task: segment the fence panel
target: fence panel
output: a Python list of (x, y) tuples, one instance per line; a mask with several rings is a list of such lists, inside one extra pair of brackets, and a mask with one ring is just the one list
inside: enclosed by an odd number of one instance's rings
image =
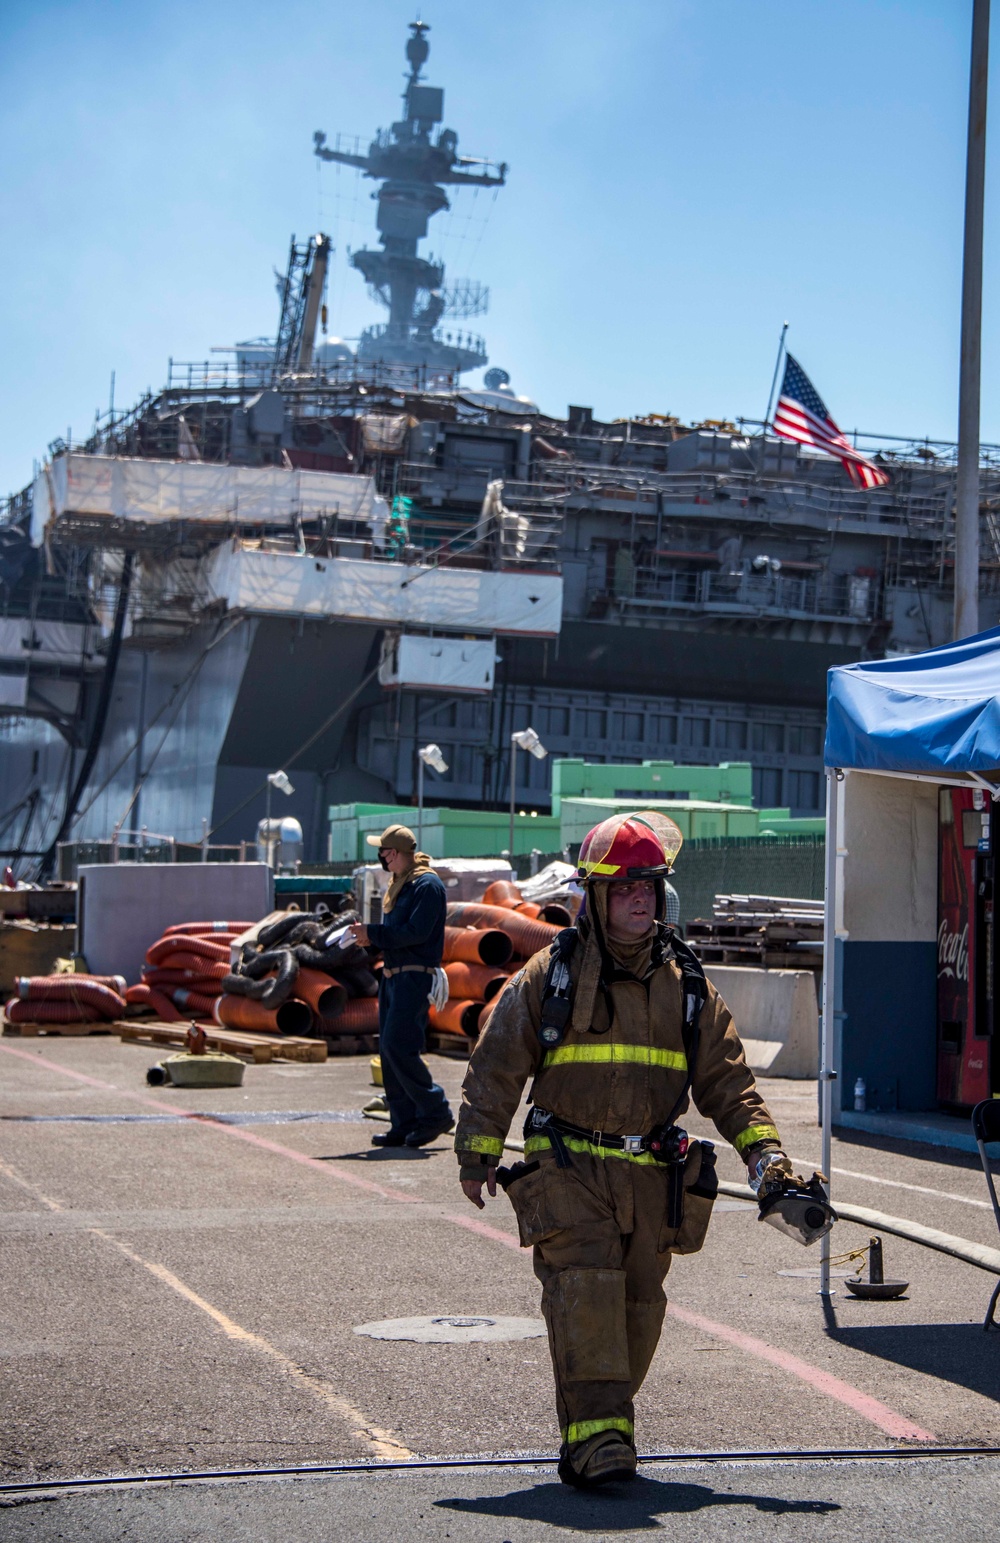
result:
[(682, 926), (697, 918), (711, 918), (715, 894), (752, 894), (803, 899), (823, 899), (825, 840), (821, 835), (790, 836), (786, 837), (696, 838), (684, 843), (672, 881), (680, 897), (680, 919)]

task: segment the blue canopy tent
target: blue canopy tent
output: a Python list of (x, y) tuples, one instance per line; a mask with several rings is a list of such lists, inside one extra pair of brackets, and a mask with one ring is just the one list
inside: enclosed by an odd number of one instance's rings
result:
[[(1000, 632), (999, 628), (924, 653), (835, 668), (828, 673), (825, 935), (820, 1066), (823, 1172), (830, 1174), (834, 1084), (839, 1078), (845, 1099), (843, 1023), (853, 1019), (854, 1049), (879, 1037), (897, 1058), (903, 1074), (899, 1083), (915, 1108), (926, 1095), (928, 1043), (932, 1054), (936, 1027), (937, 799), (941, 785), (975, 786), (991, 799), (1000, 801)], [(829, 1295), (829, 1242), (822, 1240), (821, 1293)], [(845, 886), (845, 860), (850, 855), (849, 881)]]
[(966, 781), (1000, 769), (1000, 632), (999, 628), (924, 653), (831, 669), (828, 678), (828, 714), (825, 760), (827, 767), (850, 768), (884, 773), (952, 776), (957, 773)]

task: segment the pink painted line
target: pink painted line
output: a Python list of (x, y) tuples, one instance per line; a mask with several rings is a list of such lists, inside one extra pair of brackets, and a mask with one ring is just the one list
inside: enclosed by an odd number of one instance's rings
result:
[[(57, 1071), (63, 1075), (95, 1088), (120, 1092), (114, 1085), (108, 1083), (64, 1067), (47, 1059), (46, 1057), (26, 1051), (16, 1049), (6, 1044), (0, 1044), (0, 1051), (27, 1061), (31, 1064), (44, 1066)], [(143, 1098), (142, 1102), (150, 1102)]]
[[(670, 1303), (668, 1311), (679, 1320), (799, 1378), (809, 1386), (843, 1404), (895, 1439), (934, 1442), (938, 1437), (880, 1402), (827, 1372), (760, 1339)], [(200, 1118), (195, 1111), (181, 1109), (174, 1103), (125, 1090), (60, 1065), (40, 1055), (0, 1044), (0, 1050), (78, 1081), (154, 1109), (189, 1115), (206, 1129), (238, 1139), (321, 1172), (325, 1176), (390, 1199), (430, 1207), (430, 1203), (404, 1191), (379, 1185), (251, 1132)], [(519, 1241), (513, 1234), (492, 1227), (474, 1217), (439, 1210), (440, 1219), (521, 1253)]]
[(328, 1162), (319, 1160), (243, 1129), (222, 1124), (209, 1120), (199, 1119), (198, 1123), (221, 1134), (245, 1141), (259, 1148), (290, 1159), (342, 1182), (391, 1200), (420, 1205), (427, 1203), (419, 1197), (405, 1191), (380, 1185), (338, 1168), (332, 1168)]
[[(159, 1112), (166, 1111), (187, 1116), (204, 1128), (246, 1142), (259, 1148), (287, 1158), (321, 1173), (325, 1176), (392, 1200), (408, 1204), (429, 1205), (422, 1198), (400, 1189), (381, 1185), (334, 1167), (328, 1163), (241, 1128), (221, 1124), (201, 1116), (198, 1112), (180, 1107), (174, 1102), (120, 1088), (115, 1085), (65, 1067), (41, 1055), (0, 1044), (0, 1050), (25, 1060), (34, 1065), (40, 1065), (92, 1087), (109, 1092)], [(439, 1212), (442, 1218), (468, 1231), (519, 1251), (521, 1246), (516, 1236), (493, 1227), (473, 1217), (450, 1212)]]
[(342, 1170), (331, 1168), (329, 1164), (240, 1128), (221, 1124), (205, 1118), (197, 1112), (181, 1107), (174, 1102), (133, 1092), (64, 1067), (42, 1056), (0, 1044), (0, 1050), (28, 1061), (34, 1065), (40, 1065), (92, 1087), (113, 1093), (125, 1099), (160, 1112), (164, 1111), (188, 1117), (204, 1129), (241, 1140), (260, 1148), (288, 1158), (332, 1178), (382, 1197), (411, 1204), (426, 1204), (419, 1197), (398, 1189), (391, 1189)]
[(491, 1240), (501, 1243), (517, 1252), (521, 1252), (521, 1247), (518, 1237), (510, 1233), (493, 1227), (472, 1217), (449, 1212), (439, 1212), (441, 1218)]
[(746, 1353), (756, 1356), (799, 1378), (814, 1388), (852, 1409), (894, 1438), (914, 1441), (937, 1442), (936, 1436), (877, 1400), (861, 1392), (835, 1376), (755, 1337), (670, 1303), (667, 1312), (683, 1322), (713, 1337), (721, 1339)]

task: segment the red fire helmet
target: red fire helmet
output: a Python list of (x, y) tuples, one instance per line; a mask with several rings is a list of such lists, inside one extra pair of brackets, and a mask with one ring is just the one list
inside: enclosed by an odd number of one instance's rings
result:
[(647, 810), (630, 814), (612, 816), (591, 830), (582, 842), (578, 862), (579, 880), (620, 880), (641, 878), (666, 877), (683, 843), (683, 836), (675, 822), (659, 812)]

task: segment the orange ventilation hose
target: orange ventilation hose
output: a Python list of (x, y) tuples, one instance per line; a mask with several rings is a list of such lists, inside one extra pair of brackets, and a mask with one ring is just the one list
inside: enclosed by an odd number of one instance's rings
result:
[(494, 928), (488, 930), (454, 926), (445, 926), (443, 959), (445, 963), (460, 962), (500, 967), (508, 963), (513, 953), (513, 941), (504, 932)]
[(429, 1011), (428, 1020), (431, 1027), (438, 1031), (464, 1036), (470, 1039), (476, 1038), (480, 1016), (483, 1010), (482, 1002), (457, 1000), (448, 1002), (440, 1012), (432, 1006)]
[(445, 966), (451, 998), (488, 1001), (500, 991), (506, 983), (507, 975), (488, 965), (454, 961)]
[(496, 928), (507, 933), (520, 956), (527, 959), (550, 944), (560, 929), (545, 922), (528, 920), (518, 912), (491, 905), (456, 902), (448, 904), (447, 921), (451, 927), (471, 926), (481, 928)]
[(512, 909), (519, 907), (522, 903), (522, 893), (516, 884), (508, 880), (496, 880), (487, 887), (483, 895), (483, 904), (503, 906)]

